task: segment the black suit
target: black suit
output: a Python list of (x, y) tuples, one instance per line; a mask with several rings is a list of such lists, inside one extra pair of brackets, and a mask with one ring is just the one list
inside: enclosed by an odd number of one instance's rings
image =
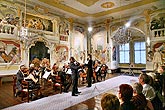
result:
[(78, 93), (78, 69), (80, 68), (79, 64), (77, 64), (73, 62), (70, 63), (70, 68), (72, 72), (72, 76), (71, 74), (72, 80), (72, 85), (73, 83), (72, 88), (72, 95), (76, 95), (74, 94)]
[(92, 85), (92, 79), (91, 79), (93, 76), (93, 68), (92, 70), (93, 61), (91, 59), (87, 62), (89, 63), (85, 65), (88, 67), (87, 74), (87, 79), (88, 87), (91, 87)]
[(21, 91), (22, 89), (21, 83), (23, 79), (24, 81), (24, 76), (22, 71), (21, 73), (20, 69), (17, 73), (17, 80), (16, 84), (18, 91)]

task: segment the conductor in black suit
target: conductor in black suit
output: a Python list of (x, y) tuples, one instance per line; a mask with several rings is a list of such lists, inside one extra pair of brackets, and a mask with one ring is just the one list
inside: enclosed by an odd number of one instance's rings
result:
[(74, 58), (75, 57), (71, 57), (70, 60), (70, 68), (72, 73), (71, 78), (72, 76), (72, 96), (78, 96), (79, 93), (82, 93), (78, 91), (78, 70), (81, 66), (80, 67), (80, 63), (77, 62)]
[(91, 87), (92, 85), (93, 69), (92, 68), (93, 63), (91, 54), (88, 54), (87, 59), (87, 63), (85, 64), (88, 68), (87, 73), (87, 83), (88, 83), (87, 87)]

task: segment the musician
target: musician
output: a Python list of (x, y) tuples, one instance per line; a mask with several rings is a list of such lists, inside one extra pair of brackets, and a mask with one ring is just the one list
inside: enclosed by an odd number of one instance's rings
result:
[(38, 78), (36, 72), (37, 71), (33, 68), (29, 68), (29, 71), (27, 72), (29, 72), (27, 77), (23, 78), (30, 83), (29, 84), (30, 89), (33, 89), (40, 88), (40, 83), (39, 85)]
[(101, 82), (103, 79), (104, 81), (107, 73), (107, 67), (108, 69), (107, 65), (103, 64), (101, 67), (100, 72), (101, 78)]
[(92, 85), (93, 69), (92, 68), (93, 63), (92, 59), (92, 55), (90, 54), (88, 54), (87, 59), (87, 63), (85, 64), (88, 68), (87, 73), (87, 81), (88, 85), (85, 87), (91, 87)]
[(17, 73), (17, 77), (16, 86), (18, 90), (16, 94), (15, 95), (16, 97), (21, 94), (22, 89), (21, 82), (22, 84), (22, 80), (24, 80), (24, 73), (26, 69), (25, 65), (21, 65), (20, 68)]
[(69, 74), (65, 74), (67, 73), (63, 71), (59, 71), (58, 74), (59, 77), (60, 75), (61, 81), (64, 87), (63, 92), (66, 92), (67, 93), (72, 83), (71, 75)]
[(70, 57), (70, 68), (72, 72), (72, 77), (71, 75), (72, 79), (72, 96), (78, 96), (79, 93), (82, 93), (78, 91), (78, 69), (82, 67), (81, 66), (74, 58), (75, 57)]
[(93, 66), (94, 64), (93, 69), (93, 73), (94, 79), (98, 82), (100, 82), (99, 78), (100, 76), (100, 70), (101, 66), (100, 68), (100, 62), (97, 60), (95, 60)]

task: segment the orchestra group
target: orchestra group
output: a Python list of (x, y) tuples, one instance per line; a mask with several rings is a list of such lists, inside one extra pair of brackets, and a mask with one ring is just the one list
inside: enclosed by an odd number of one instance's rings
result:
[[(72, 90), (72, 96), (77, 96), (82, 92), (78, 91), (78, 84), (80, 83), (84, 85), (86, 85), (86, 87), (91, 87), (93, 82), (94, 83), (99, 82), (105, 80), (106, 74), (107, 74), (107, 70), (108, 68), (106, 64), (101, 64), (100, 61), (96, 60), (93, 61), (92, 58), (91, 54), (88, 54), (87, 57), (87, 61), (83, 64), (82, 64), (77, 61), (76, 61), (74, 57), (70, 57), (69, 61), (71, 62), (65, 63), (64, 63), (62, 67), (58, 67), (60, 66), (56, 63), (54, 63), (52, 67), (51, 67), (48, 59), (44, 58), (40, 63), (41, 64), (37, 64), (33, 62), (32, 61), (28, 68), (24, 65), (21, 65), (20, 68), (17, 73), (17, 78), (16, 85), (17, 91), (15, 95), (15, 96), (19, 96), (21, 94), (21, 90), (23, 89), (21, 84), (23, 80), (29, 82), (29, 85), (30, 89), (36, 89), (36, 88), (40, 89), (45, 87), (46, 82), (50, 81), (53, 85), (58, 83), (60, 82), (57, 82), (58, 77), (60, 78), (62, 86), (62, 92), (66, 92), (66, 93), (70, 90)], [(70, 88), (72, 84), (72, 89), (70, 89)]]

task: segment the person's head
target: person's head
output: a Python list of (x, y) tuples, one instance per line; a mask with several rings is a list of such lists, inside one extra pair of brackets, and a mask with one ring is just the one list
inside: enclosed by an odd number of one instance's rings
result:
[(149, 76), (146, 74), (143, 73), (139, 75), (139, 82), (141, 85), (148, 84), (150, 81)]
[(141, 94), (143, 89), (142, 85), (141, 84), (136, 82), (136, 84), (135, 82), (132, 86), (133, 88), (133, 92), (136, 94)]
[(105, 93), (101, 99), (101, 106), (103, 110), (119, 110), (120, 104), (119, 100), (116, 95), (111, 94), (107, 93)]
[(34, 74), (35, 70), (34, 68), (29, 68), (29, 72), (30, 74)]
[(25, 65), (21, 65), (20, 68), (20, 69), (23, 73), (26, 67), (25, 66)]
[(74, 57), (70, 57), (70, 62), (75, 62), (75, 61)]
[(92, 55), (90, 54), (88, 54), (87, 57), (87, 59), (92, 59)]
[(32, 68), (36, 67), (35, 66), (32, 62), (29, 67)]
[(133, 95), (133, 90), (132, 86), (131, 86), (128, 84), (121, 84), (119, 87), (118, 95), (119, 99), (121, 99), (124, 103), (126, 100), (126, 102), (131, 100)]

